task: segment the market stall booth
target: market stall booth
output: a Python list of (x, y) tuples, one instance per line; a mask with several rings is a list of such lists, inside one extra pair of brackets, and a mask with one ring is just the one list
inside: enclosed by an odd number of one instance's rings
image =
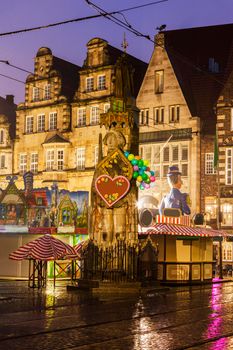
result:
[(189, 216), (182, 216), (177, 218), (158, 215), (155, 219), (155, 223), (151, 226), (143, 229), (139, 235), (140, 241), (150, 237), (154, 244), (158, 245), (158, 255), (157, 278), (159, 281), (174, 282), (207, 281), (213, 279), (213, 269), (216, 263), (213, 259), (213, 237), (224, 237), (227, 235), (225, 232), (204, 227), (195, 227), (191, 226)]

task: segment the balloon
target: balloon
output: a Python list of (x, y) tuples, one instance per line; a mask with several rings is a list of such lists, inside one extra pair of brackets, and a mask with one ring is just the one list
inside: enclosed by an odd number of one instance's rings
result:
[(155, 177), (153, 176), (151, 176), (150, 179), (151, 182), (154, 182), (155, 181)]
[(145, 171), (146, 171), (147, 167), (146, 166), (142, 166), (142, 170)]
[(141, 167), (143, 166), (143, 160), (139, 160), (138, 162), (138, 166)]
[(149, 183), (148, 185), (147, 183), (145, 186), (146, 189), (149, 189), (150, 187)]
[(144, 190), (144, 189), (143, 185), (141, 185), (138, 187), (142, 190)]
[(133, 154), (129, 154), (128, 156), (128, 160), (131, 161), (134, 159), (134, 155)]
[(151, 180), (150, 182), (150, 178), (145, 179), (147, 180), (143, 180), (148, 184), (150, 184)]
[(143, 180), (146, 181), (148, 179), (148, 175), (144, 173), (141, 175)]
[(147, 167), (146, 170), (149, 171), (150, 171), (150, 167)]
[(150, 171), (150, 172), (153, 177), (155, 174), (155, 172), (154, 171)]
[(137, 155), (138, 156), (135, 156), (136, 161), (137, 160), (140, 160), (141, 158), (141, 157)]
[(151, 182), (150, 185), (151, 188), (154, 188), (156, 186), (155, 182)]
[(140, 174), (136, 171), (134, 171), (133, 176), (134, 179), (138, 179), (137, 178), (139, 175)]
[(149, 165), (149, 161), (148, 160), (144, 160), (143, 162), (146, 167)]
[(137, 165), (138, 164), (138, 160), (134, 159), (131, 161), (132, 165)]
[(140, 168), (136, 165), (133, 166), (134, 171), (138, 171), (139, 169)]
[(127, 151), (125, 151), (124, 154), (127, 159), (130, 153)]
[(139, 175), (137, 178), (138, 183), (139, 182), (142, 182), (142, 176)]

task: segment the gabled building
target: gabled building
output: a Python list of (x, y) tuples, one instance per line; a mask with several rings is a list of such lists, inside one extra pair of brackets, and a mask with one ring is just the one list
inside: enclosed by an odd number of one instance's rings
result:
[[(115, 112), (124, 110), (126, 106), (135, 106), (136, 97), (146, 70), (147, 64), (126, 53), (109, 45), (107, 41), (99, 38), (94, 38), (87, 43), (87, 55), (82, 68), (54, 56), (49, 48), (43, 47), (39, 49), (35, 58), (34, 74), (29, 75), (26, 82), (25, 102), (17, 106), (16, 137), (14, 152), (14, 164), (13, 173), (18, 175), (17, 185), (22, 189), (23, 181), (22, 175), (27, 171), (34, 172), (34, 188), (50, 187), (55, 181), (60, 189), (75, 191), (90, 191), (93, 174), (99, 155), (99, 135), (107, 132), (100, 125), (100, 115), (110, 110)], [(124, 99), (127, 94), (124, 86), (129, 86), (132, 98)], [(130, 75), (124, 73), (123, 68), (126, 63), (130, 68)]]
[(167, 170), (169, 165), (178, 165), (182, 173), (183, 186), (182, 191), (190, 194), (192, 214), (199, 212), (207, 213), (210, 218), (216, 222), (217, 188), (217, 178), (214, 166), (214, 144), (216, 125), (216, 109), (218, 98), (230, 72), (228, 63), (232, 57), (232, 44), (233, 24), (216, 26), (186, 29), (160, 32), (155, 38), (155, 47), (137, 99), (137, 105), (140, 110), (140, 146), (143, 157), (150, 160), (153, 170), (155, 170), (157, 179), (155, 189), (141, 191), (140, 196), (152, 195), (158, 204), (165, 193), (169, 190), (166, 179)]

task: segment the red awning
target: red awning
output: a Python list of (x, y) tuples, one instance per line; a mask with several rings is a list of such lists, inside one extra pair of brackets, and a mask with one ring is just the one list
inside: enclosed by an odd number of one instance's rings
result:
[(226, 232), (218, 230), (208, 229), (210, 228), (195, 227), (176, 225), (162, 223), (160, 224), (156, 224), (152, 227), (151, 227), (146, 231), (140, 234), (143, 235), (147, 234), (152, 235), (160, 235), (158, 234), (165, 235), (163, 234), (169, 235), (186, 236), (207, 237), (225, 237), (229, 236)]
[(55, 260), (71, 255), (75, 256), (76, 254), (74, 248), (60, 240), (50, 235), (46, 234), (46, 235), (26, 244), (10, 254), (8, 258), (15, 260), (33, 259), (40, 260), (44, 261)]

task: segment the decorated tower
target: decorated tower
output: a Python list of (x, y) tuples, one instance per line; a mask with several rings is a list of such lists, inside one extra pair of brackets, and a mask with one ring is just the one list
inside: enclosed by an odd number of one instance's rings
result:
[[(128, 151), (131, 153), (138, 154), (139, 133), (138, 126), (138, 112), (133, 95), (133, 70), (127, 59), (127, 55), (123, 54), (118, 60), (115, 69), (114, 83), (115, 91), (109, 111), (100, 116), (100, 125), (106, 129), (106, 134), (103, 140), (100, 136), (99, 155), (99, 161), (94, 176), (92, 186), (92, 211), (91, 232), (94, 239), (99, 244), (113, 242), (120, 238), (130, 241), (137, 241), (137, 209), (136, 205), (138, 192), (135, 179), (133, 179), (133, 168), (131, 163), (125, 155), (124, 151)], [(102, 152), (102, 143), (107, 146), (107, 154), (103, 159)]]

